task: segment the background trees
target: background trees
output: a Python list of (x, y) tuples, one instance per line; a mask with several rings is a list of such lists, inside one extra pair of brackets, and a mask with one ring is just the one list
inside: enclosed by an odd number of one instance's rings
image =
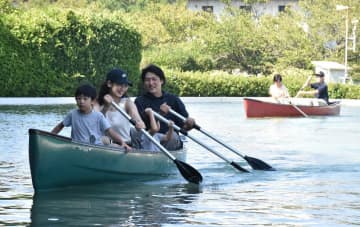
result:
[[(64, 0), (50, 1), (31, 0), (15, 7), (6, 0), (0, 0), (1, 9), (0, 14), (3, 33), (7, 33), (4, 40), (14, 39), (14, 42), (0, 41), (0, 50), (12, 50), (8, 45), (14, 45), (13, 56), (22, 55), (23, 68), (27, 67), (28, 58), (41, 57), (43, 63), (38, 66), (38, 73), (44, 73), (44, 68), (47, 75), (53, 75), (55, 79), (62, 75), (72, 78), (82, 76), (94, 83), (98, 83), (107, 69), (112, 65), (127, 65), (136, 80), (136, 74), (140, 67), (150, 63), (158, 64), (170, 73), (174, 73), (174, 82), (192, 72), (203, 79), (212, 74), (227, 76), (231, 74), (247, 76), (268, 76), (275, 72), (279, 72), (292, 81), (301, 80), (312, 72), (311, 60), (328, 60), (343, 63), (344, 56), (345, 24), (344, 11), (336, 11), (336, 5), (350, 5), (349, 16), (350, 20), (356, 17), (360, 18), (360, 0), (300, 0), (301, 12), (289, 8), (277, 16), (257, 15), (232, 7), (230, 3), (222, 16), (218, 18), (210, 13), (189, 11), (186, 7), (186, 1), (154, 0), (147, 1), (143, 0)], [(55, 48), (56, 52), (48, 52), (44, 55), (33, 56), (34, 52), (19, 53), (25, 43), (21, 37), (28, 34), (23, 28), (31, 26), (35, 27), (36, 32), (31, 34), (32, 45), (34, 49)], [(358, 47), (356, 52), (349, 51), (348, 64), (352, 67), (351, 76), (360, 82), (360, 53)], [(66, 22), (62, 19), (57, 22), (71, 24), (60, 38), (58, 29), (50, 30), (60, 25), (53, 26), (54, 19), (70, 11), (75, 12), (74, 17)], [(114, 38), (118, 40), (128, 36), (114, 33), (118, 27), (125, 26), (134, 37), (130, 42), (110, 42)], [(71, 58), (67, 59), (69, 66), (61, 68), (58, 63), (64, 60), (53, 58), (66, 52)], [(17, 16), (15, 11), (21, 11), (20, 15), (32, 14), (33, 19), (22, 16), (15, 24), (11, 24)], [(249, 0), (248, 5), (267, 0)], [(62, 93), (54, 89), (48, 95), (56, 95)], [(43, 32), (51, 34), (44, 43)], [(52, 59), (51, 67), (43, 59)], [(50, 14), (55, 7), (58, 13)], [(299, 85), (290, 84), (295, 90)], [(114, 51), (112, 55), (107, 55), (109, 50)], [(134, 59), (128, 64), (129, 58)], [(6, 52), (0, 51), (0, 56)], [(4, 61), (10, 61), (7, 56)], [(6, 73), (15, 73), (8, 70)], [(132, 48), (139, 50), (134, 52)]]

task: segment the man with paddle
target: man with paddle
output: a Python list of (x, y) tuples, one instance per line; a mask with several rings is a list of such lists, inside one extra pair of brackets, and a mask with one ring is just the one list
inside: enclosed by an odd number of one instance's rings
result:
[(306, 91), (299, 90), (297, 97), (299, 95), (315, 95), (315, 97), (319, 99), (323, 99), (327, 104), (329, 104), (328, 87), (326, 83), (325, 82), (325, 76), (324, 72), (320, 71), (319, 73), (315, 73), (315, 76), (318, 78), (318, 82), (314, 83), (310, 83), (310, 80), (307, 81), (306, 86), (309, 86), (316, 90)]
[[(148, 127), (149, 128), (150, 123), (149, 119), (145, 113), (145, 108), (150, 108), (156, 112), (160, 112), (160, 106), (164, 104), (167, 105), (177, 112), (186, 117), (186, 121), (183, 121), (173, 115), (168, 113), (164, 113), (164, 117), (173, 121), (175, 125), (177, 125), (187, 131), (193, 128), (195, 121), (193, 118), (189, 117), (189, 115), (184, 104), (179, 97), (162, 90), (162, 86), (164, 86), (166, 81), (164, 73), (161, 68), (152, 64), (142, 69), (141, 77), (145, 91), (144, 94), (136, 98), (135, 103), (140, 114), (143, 120)], [(182, 142), (178, 134), (174, 133), (171, 140), (167, 141), (163, 143), (164, 147), (170, 150), (176, 150), (182, 147)], [(166, 133), (168, 130), (168, 125), (160, 121), (160, 133)]]

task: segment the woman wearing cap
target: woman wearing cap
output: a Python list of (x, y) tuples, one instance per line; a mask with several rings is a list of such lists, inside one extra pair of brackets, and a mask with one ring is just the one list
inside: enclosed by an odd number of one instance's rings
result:
[(120, 134), (127, 144), (131, 144), (131, 138), (130, 133), (131, 129), (131, 125), (128, 119), (126, 118), (111, 105), (112, 101), (116, 103), (126, 111), (130, 115), (132, 119), (136, 121), (136, 128), (145, 128), (145, 125), (141, 118), (135, 105), (130, 99), (127, 95), (128, 87), (133, 85), (128, 79), (127, 73), (120, 69), (116, 68), (108, 72), (106, 79), (100, 88), (98, 99), (98, 103), (100, 106), (100, 110), (108, 120), (115, 131)]
[(288, 90), (285, 85), (282, 84), (282, 76), (279, 74), (275, 74), (273, 78), (273, 84), (270, 86), (269, 93), (271, 96), (272, 97), (276, 99), (283, 98), (289, 98), (289, 94)]
[(315, 95), (315, 97), (319, 99), (323, 99), (326, 103), (327, 104), (329, 104), (328, 87), (326, 83), (325, 82), (325, 76), (324, 72), (320, 71), (319, 73), (315, 73), (315, 75), (318, 79), (318, 82), (314, 83), (310, 83), (310, 79), (308, 82), (307, 86), (311, 86), (310, 87), (315, 90), (307, 91), (299, 91), (299, 95)]

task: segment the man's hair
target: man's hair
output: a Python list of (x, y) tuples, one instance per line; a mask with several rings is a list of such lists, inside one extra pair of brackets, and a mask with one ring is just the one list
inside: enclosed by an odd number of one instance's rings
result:
[(142, 81), (144, 81), (146, 73), (150, 72), (155, 74), (156, 75), (163, 81), (163, 84), (164, 86), (166, 81), (165, 76), (163, 70), (159, 67), (155, 65), (151, 64), (146, 67), (142, 69), (142, 71), (141, 75)]
[(83, 95), (87, 97), (89, 97), (93, 100), (95, 99), (97, 94), (96, 93), (96, 88), (89, 84), (85, 84), (80, 86), (76, 89), (75, 93), (75, 97), (77, 97), (81, 95)]

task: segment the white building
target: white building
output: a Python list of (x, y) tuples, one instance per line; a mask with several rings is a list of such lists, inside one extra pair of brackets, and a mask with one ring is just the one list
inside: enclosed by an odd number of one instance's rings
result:
[[(315, 72), (317, 73), (321, 71), (323, 71), (325, 75), (325, 82), (328, 83), (343, 83), (348, 82), (352, 83), (351, 77), (345, 78), (345, 65), (336, 62), (326, 61), (312, 61), (312, 63), (315, 67)], [(348, 69), (349, 71), (349, 66)]]
[[(256, 16), (260, 16), (264, 14), (268, 14), (274, 16), (283, 11), (287, 8), (285, 7), (290, 7), (298, 11), (299, 7), (298, 2), (300, 0), (270, 0), (265, 3), (246, 4), (241, 1), (233, 0), (231, 4), (235, 7), (249, 11)], [(196, 11), (206, 11), (214, 13), (216, 16), (220, 16), (226, 6), (223, 2), (214, 0), (188, 0), (187, 8)]]

